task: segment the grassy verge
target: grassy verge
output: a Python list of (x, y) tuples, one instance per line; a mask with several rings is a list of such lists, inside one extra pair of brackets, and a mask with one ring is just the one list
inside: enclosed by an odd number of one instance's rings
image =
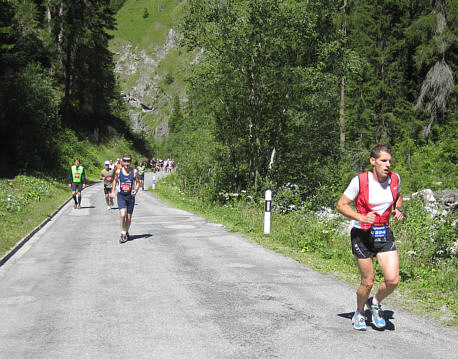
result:
[[(224, 225), (229, 231), (238, 232), (260, 244), (294, 259), (322, 273), (330, 274), (355, 286), (359, 284), (359, 274), (355, 264), (349, 243), (349, 236), (343, 233), (341, 216), (331, 219), (312, 213), (291, 213), (287, 215), (272, 215), (271, 234), (266, 236), (263, 232), (263, 203), (251, 203), (244, 201), (234, 201), (224, 205), (209, 204), (183, 194), (176, 185), (175, 176), (171, 175), (158, 183), (154, 192), (157, 197), (177, 207), (197, 214), (209, 220)], [(394, 294), (387, 299), (387, 304), (394, 302), (399, 306), (421, 315), (427, 315), (449, 326), (458, 327), (458, 313), (457, 300), (458, 296), (457, 273), (458, 262), (456, 257), (443, 260), (437, 259), (434, 265), (424, 265), (419, 252), (412, 256), (412, 250), (416, 248), (410, 239), (420, 228), (409, 222), (404, 226), (411, 229), (411, 233), (394, 229), (399, 239), (396, 244), (400, 255), (402, 280)], [(382, 279), (380, 268), (376, 265), (376, 283)], [(425, 247), (419, 242), (419, 247)], [(411, 221), (416, 220), (413, 215)]]
[(21, 239), (31, 232), (35, 227), (48, 217), (66, 201), (70, 196), (69, 190), (64, 183), (53, 179), (46, 179), (20, 175), (11, 180), (7, 179), (0, 179), (0, 219), (1, 225), (0, 248), (0, 258)]

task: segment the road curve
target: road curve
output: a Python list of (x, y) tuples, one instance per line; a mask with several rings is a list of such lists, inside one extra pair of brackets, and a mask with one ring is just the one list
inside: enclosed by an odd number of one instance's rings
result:
[[(43, 228), (0, 268), (0, 358), (235, 358), (347, 358), (363, 356), (373, 358), (457, 358), (458, 338), (457, 329), (445, 327), (426, 319), (387, 305), (384, 310), (388, 320), (387, 329), (380, 331), (370, 326), (366, 332), (357, 332), (350, 326), (355, 300), (355, 288), (330, 276), (319, 274), (293, 260), (276, 253), (190, 213), (173, 208), (146, 191), (138, 193), (131, 230), (132, 239), (124, 244), (119, 244), (118, 210), (105, 207), (102, 184), (100, 183), (83, 190), (82, 210), (74, 210), (70, 202)], [(153, 174), (147, 173), (146, 184), (151, 185)]]

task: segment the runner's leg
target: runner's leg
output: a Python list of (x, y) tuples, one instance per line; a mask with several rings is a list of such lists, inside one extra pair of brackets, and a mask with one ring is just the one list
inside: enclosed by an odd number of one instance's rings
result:
[(131, 223), (132, 214), (128, 213), (127, 212), (126, 217), (125, 224), (126, 232), (129, 232), (130, 227)]
[(121, 210), (120, 208), (120, 221), (121, 233), (123, 233), (127, 232), (126, 229), (126, 220), (127, 216), (126, 212), (126, 208), (122, 208)]
[(375, 295), (378, 301), (380, 302), (390, 294), (392, 293), (397, 286), (399, 282), (399, 260), (398, 253), (395, 249), (395, 251), (382, 252), (377, 254), (377, 260), (382, 270), (384, 278), (384, 282), (381, 283), (378, 290)]
[(358, 268), (360, 272), (361, 278), (361, 283), (356, 292), (357, 296), (357, 309), (359, 313), (364, 313), (364, 308), (373, 286), (374, 278), (375, 274), (374, 273), (373, 261), (372, 257), (370, 258), (359, 258), (355, 257), (357, 262)]

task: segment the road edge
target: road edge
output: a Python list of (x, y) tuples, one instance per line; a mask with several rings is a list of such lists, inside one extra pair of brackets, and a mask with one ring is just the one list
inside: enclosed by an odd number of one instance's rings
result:
[[(28, 234), (17, 242), (17, 243), (0, 258), (0, 268), (22, 247), (41, 229), (53, 218), (66, 206), (68, 202), (72, 200), (71, 196), (60, 206), (49, 216), (45, 219)], [(95, 181), (85, 187), (87, 188), (101, 181)]]
[(55, 216), (73, 197), (70, 197), (57, 209), (49, 216), (45, 219), (28, 234), (17, 242), (11, 249), (6, 252), (6, 254), (1, 257), (0, 262), (0, 268), (26, 243)]

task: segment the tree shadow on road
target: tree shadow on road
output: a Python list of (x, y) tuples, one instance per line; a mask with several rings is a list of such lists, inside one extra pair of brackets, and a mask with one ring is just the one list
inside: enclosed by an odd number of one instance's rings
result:
[(134, 235), (130, 235), (128, 241), (133, 241), (138, 239), (147, 238), (153, 237), (152, 236), (152, 234), (146, 233), (148, 234), (140, 234)]
[[(371, 326), (374, 330), (381, 331), (388, 330), (393, 331), (395, 330), (395, 326), (391, 321), (390, 319), (394, 319), (393, 315), (394, 313), (393, 311), (387, 310), (383, 310), (383, 317), (385, 318), (386, 324), (385, 328), (377, 328), (372, 322), (372, 315), (370, 311), (371, 310), (366, 310), (364, 314), (367, 318), (366, 322), (368, 326)], [(351, 320), (354, 314), (354, 312), (347, 312), (349, 313), (344, 313), (336, 314), (340, 317), (345, 318)]]

